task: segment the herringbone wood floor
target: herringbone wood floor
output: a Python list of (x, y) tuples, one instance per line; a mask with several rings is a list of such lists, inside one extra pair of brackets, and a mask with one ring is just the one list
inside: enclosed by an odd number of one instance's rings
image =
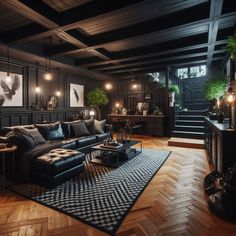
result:
[[(152, 180), (123, 222), (116, 235), (123, 236), (174, 235), (236, 235), (236, 225), (231, 224), (220, 219), (210, 213), (207, 206), (207, 197), (204, 193), (203, 188), (203, 180), (205, 176), (210, 170), (204, 150), (172, 147), (167, 146), (168, 138), (161, 138), (145, 137), (137, 136), (143, 139), (143, 147), (152, 148), (172, 149), (172, 153), (169, 158)], [(96, 236), (101, 236), (106, 234), (94, 228), (80, 222), (68, 216), (17, 195), (9, 191), (0, 192), (0, 235), (39, 235)]]

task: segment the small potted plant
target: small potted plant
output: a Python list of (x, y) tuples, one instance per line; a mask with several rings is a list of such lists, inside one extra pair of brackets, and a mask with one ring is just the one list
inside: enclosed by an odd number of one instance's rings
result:
[(170, 105), (171, 107), (174, 106), (175, 96), (175, 94), (179, 94), (180, 90), (178, 85), (176, 84), (171, 84), (169, 87), (168, 92), (169, 90)]

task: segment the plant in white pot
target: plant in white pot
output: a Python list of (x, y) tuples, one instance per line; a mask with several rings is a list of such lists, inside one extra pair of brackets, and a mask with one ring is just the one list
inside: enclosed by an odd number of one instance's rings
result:
[(179, 94), (180, 90), (178, 85), (176, 84), (171, 84), (168, 89), (170, 102), (170, 106), (173, 107), (174, 105), (175, 98), (175, 94)]

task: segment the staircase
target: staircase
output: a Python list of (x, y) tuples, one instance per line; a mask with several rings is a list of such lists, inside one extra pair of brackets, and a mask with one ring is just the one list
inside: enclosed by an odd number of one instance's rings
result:
[(202, 110), (191, 110), (187, 111), (176, 111), (175, 116), (175, 123), (172, 135), (174, 137), (186, 138), (199, 139), (203, 139), (204, 137), (204, 111)]

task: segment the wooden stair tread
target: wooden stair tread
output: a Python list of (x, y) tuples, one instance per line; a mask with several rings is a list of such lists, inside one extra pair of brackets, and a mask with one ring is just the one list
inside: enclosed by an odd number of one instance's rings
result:
[(204, 142), (204, 140), (200, 139), (181, 138), (175, 137), (171, 137), (168, 141), (168, 146), (174, 146), (181, 147), (192, 148), (205, 149)]

